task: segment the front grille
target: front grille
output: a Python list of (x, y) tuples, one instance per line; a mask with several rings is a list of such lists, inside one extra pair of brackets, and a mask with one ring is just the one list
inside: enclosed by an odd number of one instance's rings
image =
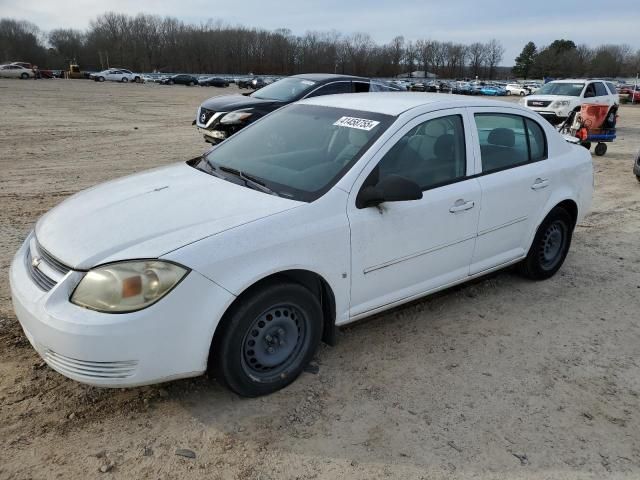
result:
[(25, 263), (28, 272), (35, 284), (43, 291), (49, 291), (59, 282), (43, 272), (39, 267), (41, 263), (45, 264), (52, 270), (63, 276), (67, 274), (71, 269), (44, 249), (40, 245), (37, 241), (31, 242), (25, 256)]
[(49, 266), (63, 275), (66, 275), (71, 269), (63, 263), (57, 259), (44, 249), (36, 240), (36, 247), (39, 254), (43, 261), (45, 261)]
[(134, 360), (126, 361), (120, 361), (102, 362), (81, 360), (65, 356), (45, 347), (41, 349), (41, 354), (44, 360), (53, 368), (64, 375), (78, 377), (83, 377), (88, 380), (95, 379), (124, 379), (132, 376), (135, 372), (138, 362)]
[(201, 124), (206, 125), (206, 124), (216, 112), (212, 110), (211, 110), (201, 107), (199, 112), (199, 116), (198, 121)]
[(529, 100), (526, 104), (530, 107), (539, 107), (543, 108), (549, 106), (551, 103), (551, 101), (531, 100)]

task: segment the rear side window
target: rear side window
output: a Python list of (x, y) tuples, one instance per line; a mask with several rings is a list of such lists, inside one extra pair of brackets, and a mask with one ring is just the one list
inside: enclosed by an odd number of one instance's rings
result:
[(518, 115), (494, 113), (478, 113), (475, 117), (481, 152), (482, 169), (484, 173), (497, 171), (526, 164), (532, 161), (538, 161), (547, 158), (546, 138), (543, 130), (536, 122)]
[(603, 83), (601, 82), (596, 82), (595, 85), (596, 96), (606, 96), (609, 94), (608, 93)]
[(370, 84), (366, 82), (362, 82), (356, 81), (354, 83), (353, 81), (354, 91), (356, 93), (365, 93), (370, 91)]
[(615, 85), (611, 82), (606, 82), (609, 89), (612, 95), (613, 94), (617, 94), (617, 89)]

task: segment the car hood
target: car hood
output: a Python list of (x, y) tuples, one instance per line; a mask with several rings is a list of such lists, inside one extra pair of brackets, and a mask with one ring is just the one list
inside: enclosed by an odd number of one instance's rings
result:
[(103, 263), (134, 258), (156, 258), (185, 245), (238, 226), (299, 206), (304, 203), (271, 195), (223, 180), (181, 163), (114, 180), (75, 194), (40, 218), (35, 227), (37, 239), (45, 250), (71, 268), (85, 270)]
[(213, 97), (203, 102), (201, 106), (207, 109), (218, 112), (225, 112), (248, 108), (252, 108), (260, 106), (270, 106), (274, 104), (279, 104), (283, 103), (272, 100), (261, 99), (249, 96), (239, 95), (226, 95), (224, 96)]

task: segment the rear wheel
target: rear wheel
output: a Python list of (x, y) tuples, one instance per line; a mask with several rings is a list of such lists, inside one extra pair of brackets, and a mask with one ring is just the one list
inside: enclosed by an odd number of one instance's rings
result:
[(106, 79), (102, 76), (99, 76), (98, 79), (99, 82), (104, 82), (105, 80)]
[(190, 81), (188, 85), (190, 86), (194, 86), (195, 84), (195, 82), (191, 81)]
[(521, 96), (525, 96), (525, 92), (523, 91), (521, 91), (519, 95)]
[(167, 83), (170, 85), (173, 85), (174, 83), (174, 81), (173, 80), (169, 80)]
[(242, 396), (251, 397), (272, 393), (291, 383), (302, 371), (317, 349), (322, 333), (322, 310), (317, 298), (306, 288), (296, 283), (277, 283), (273, 282), (247, 294), (246, 298), (234, 305), (225, 317), (223, 329), (212, 350), (218, 376), (232, 390)]
[(519, 269), (522, 274), (530, 279), (541, 280), (549, 278), (555, 274), (562, 265), (569, 250), (574, 226), (572, 218), (565, 209), (556, 206), (547, 216), (538, 229), (526, 258), (519, 264)]
[(128, 78), (123, 76), (121, 80), (122, 83), (126, 83), (130, 80)]
[(23, 72), (20, 77), (22, 79), (27, 79), (29, 78), (29, 74), (25, 72)]

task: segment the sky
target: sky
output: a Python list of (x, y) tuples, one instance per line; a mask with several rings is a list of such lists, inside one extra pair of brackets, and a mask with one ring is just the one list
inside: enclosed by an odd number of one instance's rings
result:
[(45, 31), (57, 28), (71, 28), (86, 29), (93, 18), (106, 11), (131, 14), (144, 13), (173, 16), (190, 23), (221, 21), (226, 24), (269, 29), (287, 28), (295, 34), (303, 34), (307, 31), (321, 31), (336, 30), (342, 33), (367, 32), (378, 43), (388, 43), (394, 36), (401, 35), (407, 40), (428, 39), (466, 43), (498, 39), (506, 49), (502, 64), (510, 66), (525, 44), (531, 40), (539, 47), (559, 38), (571, 39), (577, 44), (584, 43), (593, 46), (605, 43), (629, 44), (635, 49), (640, 49), (640, 8), (622, 9), (624, 3), (631, 7), (631, 0), (619, 3), (620, 8), (604, 8), (603, 0), (437, 0), (326, 0), (313, 2), (301, 0), (222, 0), (0, 0), (0, 17), (29, 20)]

